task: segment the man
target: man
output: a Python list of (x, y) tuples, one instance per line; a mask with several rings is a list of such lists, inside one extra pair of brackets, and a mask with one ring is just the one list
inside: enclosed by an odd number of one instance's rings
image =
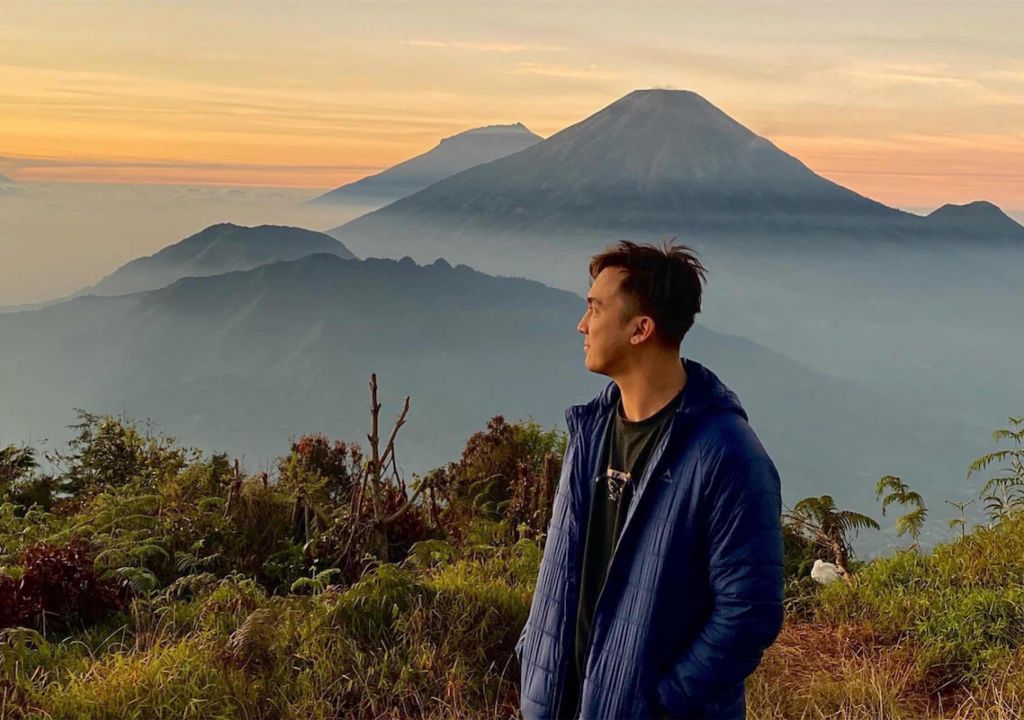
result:
[(584, 335), (585, 368), (612, 378), (606, 389), (589, 403), (567, 409), (568, 442), (530, 614), (516, 647), (521, 667), (521, 708), (524, 719), (745, 718), (744, 680), (755, 668), (782, 626), (783, 555), (780, 482), (776, 468), (752, 430), (737, 397), (710, 370), (679, 355), (680, 342), (699, 311), (705, 268), (687, 247), (666, 245), (663, 249), (624, 241), (592, 259), (587, 309), (577, 329)]

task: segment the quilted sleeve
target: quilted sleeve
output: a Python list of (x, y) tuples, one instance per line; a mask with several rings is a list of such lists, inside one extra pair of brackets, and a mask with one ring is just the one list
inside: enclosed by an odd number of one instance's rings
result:
[(570, 437), (562, 461), (562, 466), (553, 502), (552, 513), (546, 531), (546, 537), (528, 618), (521, 632), (515, 647), (515, 653), (525, 677), (524, 655), (530, 656), (526, 651), (527, 645), (539, 636), (548, 636), (555, 631), (562, 606), (568, 560), (568, 526), (573, 522), (572, 513), (573, 506), (571, 481), (573, 465), (578, 452), (576, 438)]
[(675, 715), (684, 715), (741, 683), (759, 665), (763, 652), (779, 634), (783, 620), (783, 544), (781, 522), (781, 487), (777, 470), (751, 429), (744, 423), (734, 423), (705, 443), (702, 455), (705, 477), (702, 504), (705, 521), (709, 579), (713, 598), (712, 612), (692, 643), (666, 670), (657, 684), (658, 700)]

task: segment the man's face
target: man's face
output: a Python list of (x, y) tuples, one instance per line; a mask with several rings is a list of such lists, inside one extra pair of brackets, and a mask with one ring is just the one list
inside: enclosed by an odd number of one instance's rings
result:
[(621, 268), (610, 267), (602, 270), (594, 280), (587, 297), (587, 309), (577, 328), (584, 335), (585, 365), (589, 371), (611, 376), (620, 371), (628, 364), (628, 359), (638, 348), (629, 341), (636, 324), (636, 316), (627, 318), (628, 300), (620, 290), (624, 272)]

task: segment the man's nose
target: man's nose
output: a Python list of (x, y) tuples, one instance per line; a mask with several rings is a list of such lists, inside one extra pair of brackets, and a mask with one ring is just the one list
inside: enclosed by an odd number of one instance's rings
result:
[(581, 319), (577, 326), (577, 330), (582, 333), (587, 334), (585, 317)]

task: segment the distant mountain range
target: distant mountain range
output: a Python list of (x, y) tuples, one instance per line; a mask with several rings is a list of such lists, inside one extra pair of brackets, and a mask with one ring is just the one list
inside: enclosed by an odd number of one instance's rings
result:
[[(584, 370), (581, 336), (574, 330), (585, 304), (582, 297), (523, 279), (493, 277), (440, 259), (425, 267), (406, 260), (345, 260), (336, 255), (314, 254), (295, 261), (266, 264), (248, 271), (181, 279), (163, 289), (113, 297), (86, 296), (35, 311), (0, 315), (0, 389), (0, 439), (60, 438), (74, 407), (150, 418), (185, 442), (246, 455), (250, 463), (284, 453), (290, 435), (318, 431), (357, 441), (366, 436), (368, 374), (378, 372), (386, 419), (395, 415), (405, 394), (412, 395), (410, 419), (400, 435), (399, 460), (418, 473), (455, 458), (466, 438), (496, 413), (561, 426), (565, 407), (591, 398), (608, 380)], [(900, 468), (932, 477), (942, 474), (944, 458), (966, 437), (956, 420), (933, 422), (928, 432), (918, 427), (920, 416), (860, 385), (823, 376), (759, 345), (696, 326), (683, 343), (684, 354), (706, 364), (738, 392), (756, 428), (782, 469), (787, 501), (825, 492), (866, 508), (876, 477)]]
[(183, 277), (212, 275), (239, 270), (246, 270), (272, 262), (297, 259), (316, 253), (329, 253), (348, 260), (355, 257), (342, 243), (325, 234), (296, 227), (269, 225), (246, 227), (226, 222), (207, 227), (201, 231), (161, 250), (153, 255), (136, 259), (122, 266), (95, 285), (76, 294), (117, 295), (164, 287)]
[[(813, 248), (845, 242), (917, 240), (968, 235), (989, 240), (990, 219), (964, 216), (953, 226), (942, 216), (923, 218), (871, 200), (821, 176), (765, 138), (760, 137), (694, 92), (670, 90), (636, 90), (591, 116), (516, 154), (464, 171), (329, 231), (357, 253), (425, 258), (444, 252), (491, 272), (499, 261), (521, 262), (524, 275), (549, 280), (532, 272), (531, 259), (543, 267), (551, 258), (536, 256), (594, 246), (624, 236), (679, 236), (702, 245), (783, 243)], [(1024, 228), (1015, 224), (1000, 235), (1024, 242)]]
[(494, 125), (473, 129), (442, 139), (436, 147), (379, 173), (342, 186), (315, 198), (309, 202), (324, 204), (385, 204), (414, 193), (438, 181), (470, 168), (513, 154), (534, 144), (542, 139), (519, 122), (509, 125)]
[(61, 438), (73, 407), (151, 417), (185, 441), (265, 460), (285, 450), (289, 434), (318, 431), (353, 440), (365, 437), (368, 373), (379, 373), (386, 412), (410, 393), (413, 408), (400, 445), (400, 460), (419, 472), (456, 457), (466, 437), (496, 413), (561, 425), (565, 405), (590, 399), (606, 382), (584, 371), (576, 324), (583, 309), (582, 292), (589, 255), (621, 237), (647, 242), (674, 235), (699, 249), (712, 272), (701, 320), (684, 342), (683, 353), (706, 364), (736, 390), (783, 473), (786, 501), (828, 492), (842, 503), (873, 511), (873, 482), (890, 472), (924, 485), (935, 518), (942, 514), (941, 500), (967, 497), (961, 470), (986, 447), (994, 423), (1021, 410), (1024, 385), (1014, 364), (1024, 350), (1017, 328), (1024, 311), (1024, 229), (989, 202), (945, 206), (925, 218), (888, 207), (821, 177), (692, 92), (638, 91), (544, 141), (523, 128), (511, 132), (529, 146), (447, 177), (326, 234), (292, 227), (216, 224), (149, 257), (134, 260), (70, 300), (37, 310), (0, 315), (0, 439)]
[(323, 233), (296, 227), (265, 225), (250, 227), (227, 223), (219, 223), (206, 228), (149, 256), (141, 257), (124, 264), (99, 282), (64, 298), (23, 305), (0, 307), (0, 312), (33, 310), (82, 295), (120, 295), (164, 287), (184, 277), (217, 275), (226, 272), (251, 269), (267, 263), (296, 259), (317, 253), (327, 253), (348, 259), (356, 258), (341, 242)]
[(1024, 382), (1010, 368), (1024, 350), (1024, 339), (1012, 331), (1024, 315), (1024, 229), (989, 202), (946, 208), (925, 217), (891, 208), (826, 179), (691, 91), (638, 89), (587, 118), (518, 153), (460, 173), (327, 232), (361, 256), (396, 257), (407, 255), (423, 263), (441, 255), (493, 274), (523, 276), (578, 293), (586, 290), (588, 257), (621, 238), (656, 243), (671, 237), (696, 248), (711, 271), (703, 322), (711, 328), (751, 339), (826, 374), (857, 380), (909, 402), (945, 400), (944, 411), (970, 416), (978, 436), (1011, 413), (1019, 413)]
[(14, 184), (14, 181), (8, 177), (2, 174), (0, 174), (0, 184)]
[(934, 226), (941, 226), (953, 232), (964, 234), (983, 234), (989, 238), (1006, 239), (1024, 241), (1024, 228), (995, 205), (986, 201), (976, 201), (964, 205), (946, 204), (931, 213), (927, 216)]

